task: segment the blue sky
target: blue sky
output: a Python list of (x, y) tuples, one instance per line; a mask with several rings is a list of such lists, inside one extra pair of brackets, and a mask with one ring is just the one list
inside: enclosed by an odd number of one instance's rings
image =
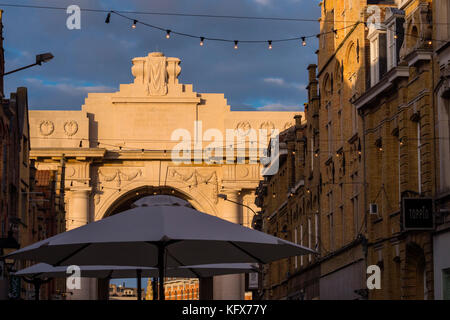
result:
[[(106, 13), (81, 12), (81, 30), (67, 30), (66, 25), (67, 15), (65, 11), (3, 7), (4, 40), (6, 67), (7, 71), (32, 63), (37, 53), (52, 52), (55, 58), (46, 64), (5, 76), (5, 90), (7, 94), (22, 85), (29, 88), (29, 104), (31, 109), (80, 109), (88, 92), (117, 92), (120, 83), (132, 83), (131, 58), (144, 55), (152, 51), (162, 51), (167, 56), (178, 57), (182, 60), (180, 82), (193, 84), (195, 92), (223, 93), (234, 110), (302, 110), (306, 97), (307, 65), (316, 62), (317, 39), (308, 39), (308, 46), (302, 47), (299, 42), (275, 43), (272, 50), (267, 50), (267, 44), (239, 44), (239, 50), (234, 50), (232, 44), (206, 41), (202, 48), (197, 40), (174, 35), (167, 40), (164, 33), (139, 25), (134, 31), (130, 27), (130, 22), (113, 15), (110, 24), (104, 24)], [(179, 0), (149, 1), (137, 0), (121, 1), (73, 0), (21, 1), (2, 1), (13, 4), (27, 4), (66, 7), (74, 3), (83, 8), (98, 8), (110, 10), (131, 10), (202, 14), (279, 17), (316, 19), (320, 15), (318, 1), (304, 0)], [(287, 38), (319, 33), (319, 22), (293, 22), (216, 19), (128, 14), (133, 18), (169, 29), (201, 36), (218, 38), (262, 40)]]

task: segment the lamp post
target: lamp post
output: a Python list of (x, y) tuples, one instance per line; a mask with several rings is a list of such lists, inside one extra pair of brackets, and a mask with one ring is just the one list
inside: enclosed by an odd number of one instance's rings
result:
[[(258, 215), (251, 207), (242, 203), (238, 202), (228, 199), (227, 195), (225, 194), (218, 194), (218, 197), (223, 199), (223, 200), (231, 202), (247, 208), (252, 211), (254, 215), (253, 214), (252, 222)], [(258, 276), (258, 288), (256, 291), (258, 292), (257, 299), (261, 299), (260, 292), (262, 288), (261, 287), (262, 272), (263, 272), (261, 263), (257, 265), (259, 265)], [(247, 222), (248, 220), (248, 215), (247, 217)], [(260, 231), (262, 230), (257, 230)]]
[(16, 69), (2, 74), (2, 76), (3, 76), (32, 67), (36, 65), (42, 65), (42, 63), (45, 63), (51, 60), (54, 56), (50, 53), (42, 53), (44, 54), (40, 54), (36, 55), (36, 62), (32, 64)]
[[(218, 194), (218, 197), (221, 198), (226, 201), (234, 203), (247, 208), (251, 210), (253, 213), (255, 217), (257, 214), (251, 207), (242, 203), (238, 202), (228, 199), (227, 195), (225, 194)], [(247, 216), (247, 222), (248, 220), (248, 214)]]

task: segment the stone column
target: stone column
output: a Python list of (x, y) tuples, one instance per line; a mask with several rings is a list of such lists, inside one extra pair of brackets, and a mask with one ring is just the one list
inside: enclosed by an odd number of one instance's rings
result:
[[(244, 300), (245, 280), (244, 275), (240, 274), (238, 275), (227, 275), (214, 277), (213, 294), (215, 300)], [(227, 220), (234, 223), (241, 224), (242, 222), (242, 206), (222, 199), (220, 204), (221, 206), (221, 214), (220, 218)], [(222, 190), (221, 193), (226, 194), (228, 199), (240, 203), (241, 199), (239, 190)]]
[[(87, 187), (74, 187), (68, 192), (69, 200), (68, 213), (66, 217), (66, 229), (67, 231), (86, 225), (89, 221), (89, 203), (91, 188)], [(81, 289), (67, 289), (68, 292), (72, 292), (74, 294), (67, 294), (67, 300), (88, 300), (94, 298), (92, 290), (93, 279), (87, 278), (81, 278)]]

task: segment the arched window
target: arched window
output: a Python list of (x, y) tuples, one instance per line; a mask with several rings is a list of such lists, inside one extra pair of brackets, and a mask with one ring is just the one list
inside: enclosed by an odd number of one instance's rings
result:
[(327, 73), (324, 78), (323, 83), (323, 90), (322, 90), (325, 96), (325, 97), (329, 97), (331, 95), (332, 91), (332, 86), (331, 82), (330, 75)]

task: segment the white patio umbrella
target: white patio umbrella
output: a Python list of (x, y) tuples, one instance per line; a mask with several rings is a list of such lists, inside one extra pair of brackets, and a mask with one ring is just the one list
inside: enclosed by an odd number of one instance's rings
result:
[[(168, 268), (166, 272), (166, 277), (191, 278), (202, 278), (230, 274), (239, 274), (253, 272), (259, 272), (256, 265), (248, 263), (236, 263), (234, 264), (215, 264), (191, 266), (187, 266)], [(140, 285), (142, 277), (147, 278), (154, 278), (158, 277), (158, 268), (149, 267), (114, 266), (79, 266), (80, 270), (80, 277), (92, 278), (109, 279), (132, 278), (136, 277), (138, 286), (138, 300), (141, 300), (141, 290)], [(73, 273), (68, 271), (68, 266), (54, 266), (44, 263), (39, 263), (13, 273), (14, 275), (22, 277), (28, 277), (27, 281), (34, 284), (36, 290), (35, 295), (37, 300), (39, 296), (40, 285), (46, 282), (47, 279), (56, 278), (65, 278)]]
[[(9, 258), (35, 260), (56, 266), (79, 265), (115, 265), (153, 267), (158, 267), (160, 280), (163, 285), (166, 267), (173, 267), (206, 264), (229, 263), (267, 263), (284, 258), (315, 253), (313, 250), (273, 236), (229, 222), (184, 206), (157, 205), (149, 207), (138, 207), (54, 236), (18, 250), (6, 256)], [(163, 286), (160, 285), (160, 297), (164, 300)]]

